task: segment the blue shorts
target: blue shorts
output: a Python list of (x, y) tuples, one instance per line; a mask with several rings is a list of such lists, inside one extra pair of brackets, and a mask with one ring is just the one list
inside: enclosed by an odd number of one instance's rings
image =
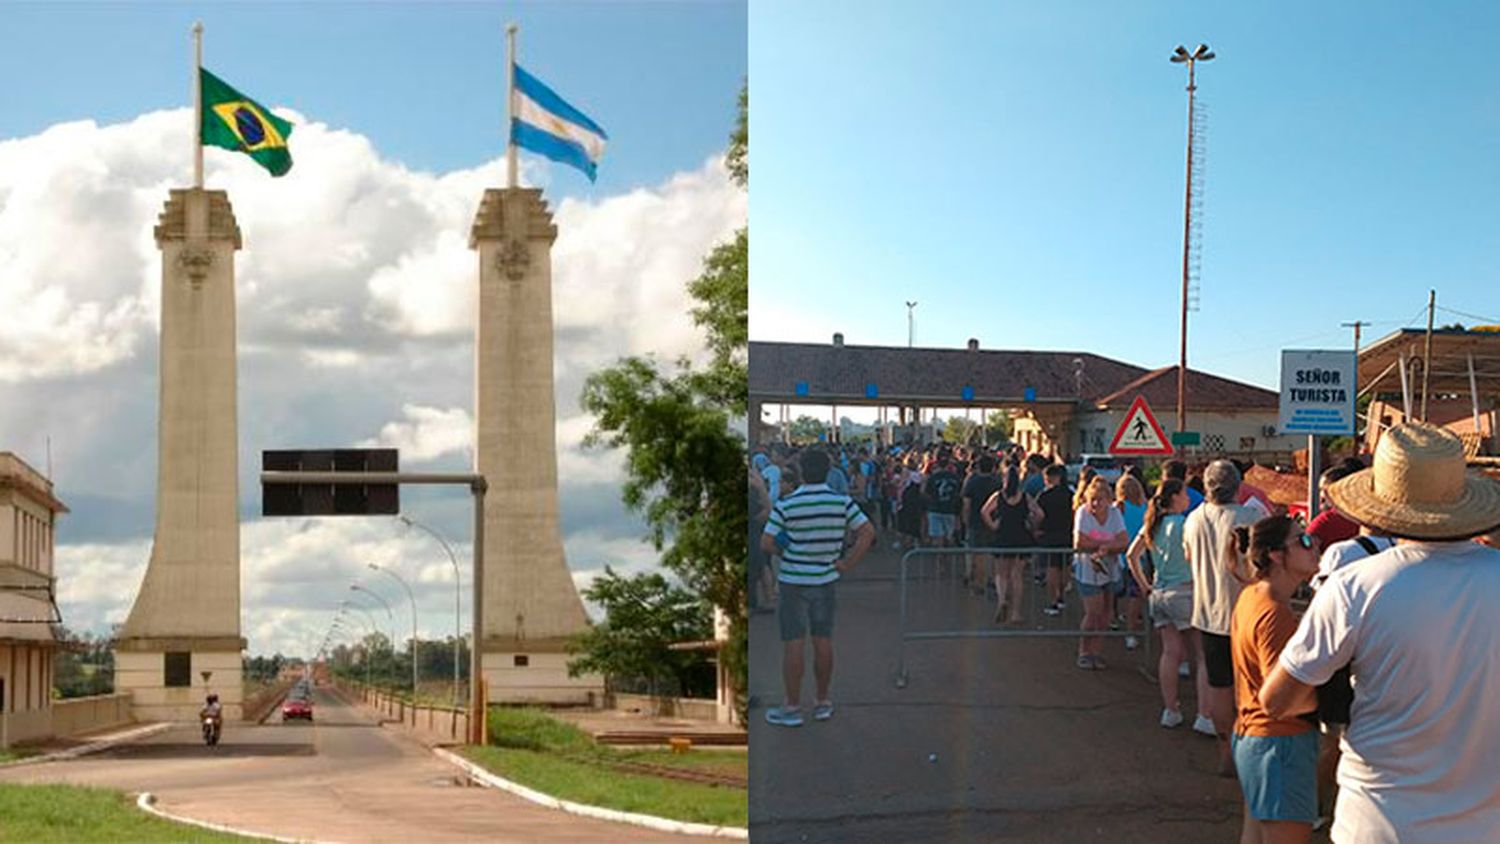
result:
[(1314, 823), (1318, 818), (1316, 771), (1319, 747), (1319, 732), (1311, 730), (1289, 736), (1271, 737), (1233, 735), (1231, 743), (1233, 757), (1249, 815), (1258, 820)]

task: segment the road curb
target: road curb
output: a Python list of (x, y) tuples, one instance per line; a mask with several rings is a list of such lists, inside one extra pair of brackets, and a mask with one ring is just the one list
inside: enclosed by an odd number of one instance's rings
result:
[(173, 814), (156, 807), (156, 798), (151, 792), (144, 792), (138, 795), (136, 803), (139, 808), (155, 816), (173, 822), (205, 829), (212, 831), (263, 840), (279, 842), (283, 844), (322, 844), (312, 839), (294, 839), (241, 829)]
[(441, 748), (431, 748), (434, 754), (465, 771), (470, 777), (486, 786), (503, 790), (539, 805), (590, 818), (635, 825), (671, 833), (737, 839), (748, 839), (748, 830), (744, 828), (691, 823), (577, 803), (553, 797), (503, 778), (452, 752)]
[(158, 723), (149, 725), (104, 739), (75, 747), (36, 756), (0, 763), (0, 768), (12, 767), (58, 761), (77, 757), (106, 750), (120, 744), (155, 735), (171, 729), (173, 723)]

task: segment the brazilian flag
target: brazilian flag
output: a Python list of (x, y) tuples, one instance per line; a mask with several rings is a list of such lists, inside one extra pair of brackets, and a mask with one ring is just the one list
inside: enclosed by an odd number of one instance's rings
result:
[(293, 166), (286, 140), (292, 132), (292, 124), (271, 114), (269, 110), (239, 92), (205, 69), (200, 68), (202, 103), (200, 138), (202, 144), (246, 153), (275, 177), (285, 175)]

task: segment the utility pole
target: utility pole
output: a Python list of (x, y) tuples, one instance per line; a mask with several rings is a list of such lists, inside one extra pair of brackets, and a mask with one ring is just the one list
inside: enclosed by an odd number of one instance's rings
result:
[(1428, 402), (1430, 365), (1431, 359), (1435, 301), (1435, 290), (1430, 290), (1428, 310), (1428, 316), (1423, 365), (1422, 391), (1420, 408), (1421, 421), (1426, 424), (1428, 417)]
[[(1354, 388), (1357, 402), (1358, 392), (1358, 357), (1361, 344), (1361, 329), (1371, 323), (1358, 320), (1352, 322), (1341, 323), (1341, 327), (1352, 328), (1354, 333), (1354, 342), (1355, 364), (1354, 376), (1355, 380)], [(1359, 434), (1357, 409), (1356, 407), (1355, 429), (1356, 438)]]
[(918, 303), (914, 301), (906, 301), (906, 305), (908, 309), (908, 345), (910, 349), (913, 345), (914, 341), (914, 309)]
[(1174, 63), (1186, 63), (1189, 72), (1188, 91), (1188, 129), (1181, 298), (1180, 353), (1178, 377), (1176, 427), (1178, 432), (1186, 431), (1186, 408), (1187, 332), (1189, 299), (1193, 191), (1193, 161), (1196, 130), (1195, 119), (1195, 62), (1212, 60), (1215, 56), (1206, 44), (1200, 44), (1191, 54), (1185, 47), (1178, 45), (1170, 59)]

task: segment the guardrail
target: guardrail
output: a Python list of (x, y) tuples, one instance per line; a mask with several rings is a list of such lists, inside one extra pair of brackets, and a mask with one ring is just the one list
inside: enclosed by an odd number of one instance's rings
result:
[[(895, 688), (904, 689), (910, 680), (905, 658), (906, 642), (951, 639), (1019, 638), (1140, 637), (1142, 642), (1141, 652), (1147, 667), (1152, 663), (1152, 642), (1148, 607), (1142, 606), (1141, 628), (1126, 627), (1116, 630), (1084, 631), (1080, 629), (1081, 617), (1070, 602), (1062, 615), (1050, 617), (1040, 614), (1038, 597), (1047, 587), (1033, 582), (1036, 554), (1065, 555), (1069, 558), (1064, 568), (1065, 577), (1071, 581), (1071, 556), (1079, 551), (1070, 547), (1045, 546), (975, 547), (950, 546), (913, 548), (905, 552), (900, 560), (899, 583), (899, 639), (895, 677)], [(973, 556), (1023, 556), (1025, 567), (1022, 574), (1026, 618), (1029, 623), (1044, 619), (1043, 624), (1054, 625), (1030, 629), (1025, 628), (910, 630), (909, 601), (910, 570), (914, 564), (933, 563), (932, 582), (938, 585), (945, 583), (960, 585), (959, 570), (969, 572)], [(1155, 683), (1155, 670), (1141, 670)], [(944, 563), (948, 564), (948, 577), (942, 576)], [(934, 558), (930, 560), (917, 560), (921, 557)]]
[(383, 717), (400, 724), (412, 731), (424, 733), (435, 742), (443, 744), (464, 744), (468, 735), (469, 715), (468, 709), (430, 705), (414, 704), (403, 697), (353, 681), (340, 680), (333, 683), (340, 691), (372, 708)]

